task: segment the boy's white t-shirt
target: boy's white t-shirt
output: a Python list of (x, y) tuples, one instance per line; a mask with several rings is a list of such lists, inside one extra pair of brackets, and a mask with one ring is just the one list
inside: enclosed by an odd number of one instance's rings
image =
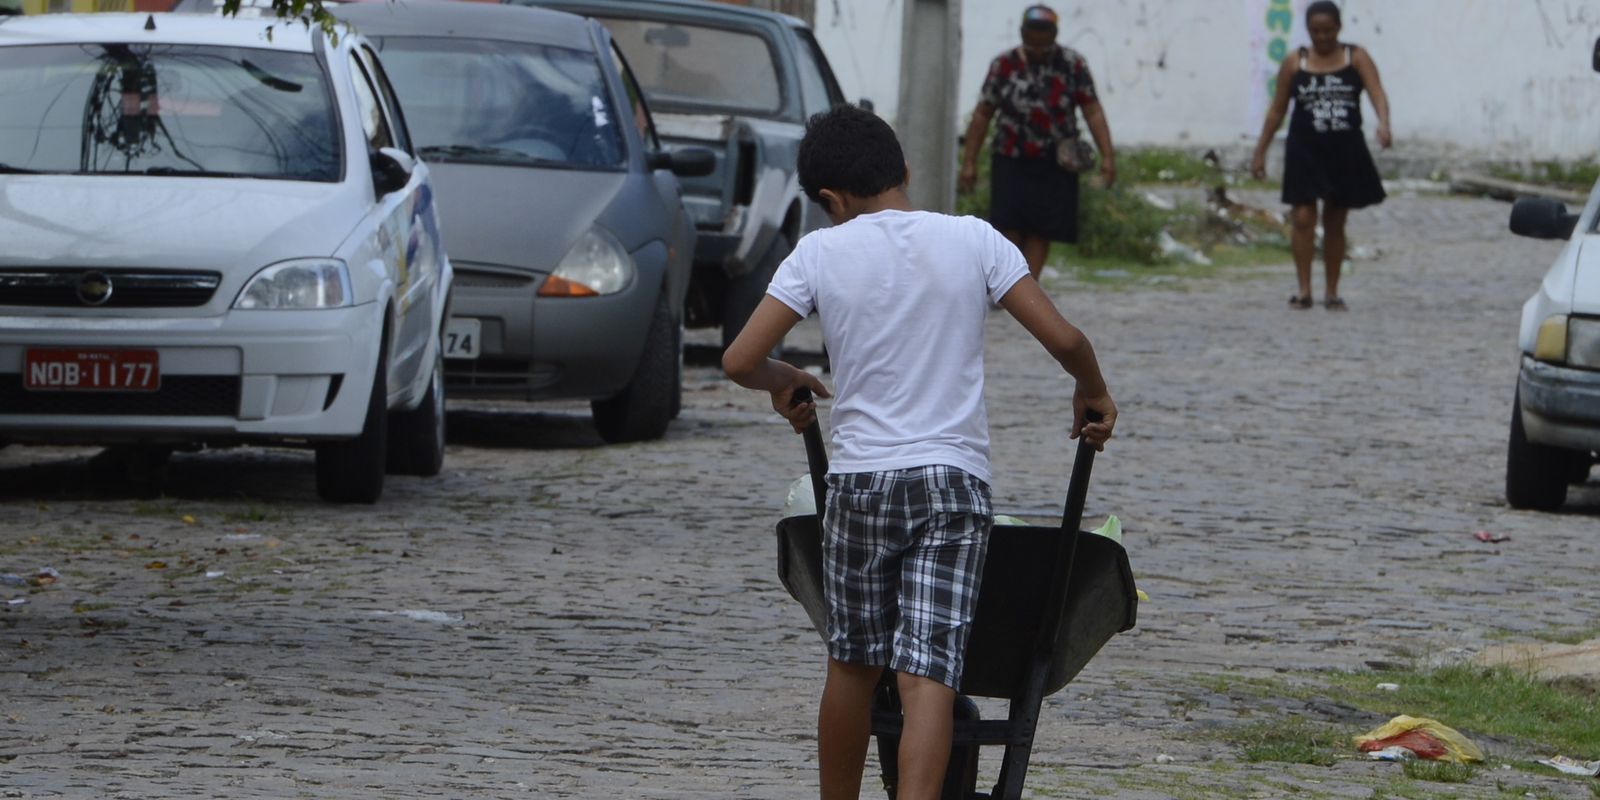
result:
[(988, 426), (984, 401), (983, 327), (989, 308), (1030, 272), (1019, 250), (984, 220), (926, 212), (885, 210), (807, 234), (777, 270), (767, 292), (803, 317), (818, 312), (834, 376), (834, 398), (830, 421), (833, 449), (829, 473), (884, 471), (936, 465), (954, 466), (990, 482)]

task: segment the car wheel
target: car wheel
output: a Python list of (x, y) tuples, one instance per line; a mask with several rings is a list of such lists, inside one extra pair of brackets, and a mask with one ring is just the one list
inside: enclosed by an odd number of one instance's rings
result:
[(389, 417), (387, 471), (392, 474), (434, 477), (441, 471), (444, 459), (446, 440), (446, 422), (442, 348), (437, 356), (425, 397), (415, 410), (391, 413)]
[(1552, 511), (1559, 509), (1566, 500), (1568, 480), (1572, 472), (1570, 454), (1558, 448), (1532, 443), (1526, 439), (1518, 397), (1514, 402), (1510, 430), (1506, 476), (1506, 497), (1510, 506), (1517, 509)]
[(1582, 452), (1575, 452), (1570, 455), (1572, 459), (1568, 476), (1568, 483), (1572, 485), (1582, 485), (1587, 484), (1593, 462), (1592, 453)]
[(609, 399), (593, 401), (591, 406), (596, 429), (607, 443), (617, 443), (658, 439), (664, 434), (672, 416), (674, 394), (680, 389), (681, 374), (678, 368), (679, 355), (674, 332), (676, 325), (672, 319), (664, 291), (657, 303), (647, 334), (644, 351), (629, 383), (621, 392)]
[[(793, 243), (786, 233), (780, 233), (766, 255), (752, 271), (729, 280), (724, 295), (722, 322), (722, 343), (724, 351), (733, 342), (755, 309), (766, 295), (766, 291), (778, 267), (793, 249)], [(781, 341), (770, 355), (776, 359), (781, 357), (783, 346)]]
[(385, 345), (381, 347), (361, 434), (353, 439), (320, 444), (316, 448), (316, 473), (318, 494), (325, 500), (344, 503), (375, 503), (382, 494), (387, 456), (387, 345), (388, 329), (385, 325)]

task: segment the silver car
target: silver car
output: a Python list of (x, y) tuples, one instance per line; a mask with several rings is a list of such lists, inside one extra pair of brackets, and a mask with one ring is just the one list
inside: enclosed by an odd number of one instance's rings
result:
[(382, 493), (385, 472), (433, 475), (443, 462), (444, 418), (441, 338), (453, 273), (441, 244), (427, 166), (418, 162), (381, 64), (365, 39), (280, 25), (267, 36), (267, 22), (180, 15), (107, 15), (0, 18), (0, 259), (0, 441), (129, 445), (164, 454), (177, 447), (289, 442), (316, 448), (317, 491), (330, 500), (372, 502)]
[(676, 175), (706, 174), (715, 157), (706, 150), (664, 151), (657, 139), (649, 110), (625, 62), (602, 25), (580, 17), (541, 9), (460, 3), (340, 5), (335, 14), (375, 41), (392, 75), (421, 156), (431, 163), (439, 189), (446, 242), (459, 271), (453, 318), (446, 333), (446, 374), (452, 396), (588, 399), (599, 434), (611, 443), (659, 438), (680, 403), (682, 328), (696, 233)]

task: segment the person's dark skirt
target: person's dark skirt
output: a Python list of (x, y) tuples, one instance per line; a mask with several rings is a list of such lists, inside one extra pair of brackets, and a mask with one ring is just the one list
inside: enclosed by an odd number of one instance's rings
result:
[(1078, 208), (1079, 186), (1078, 175), (1061, 169), (1051, 158), (1027, 159), (994, 155), (991, 161), (991, 224), (1001, 232), (1019, 231), (1057, 241), (1075, 243), (1078, 238)]
[(1332, 134), (1297, 135), (1292, 130), (1286, 145), (1284, 173), (1281, 198), (1288, 205), (1311, 205), (1320, 200), (1337, 207), (1356, 209), (1381, 203), (1386, 196), (1379, 173), (1360, 129), (1354, 131)]

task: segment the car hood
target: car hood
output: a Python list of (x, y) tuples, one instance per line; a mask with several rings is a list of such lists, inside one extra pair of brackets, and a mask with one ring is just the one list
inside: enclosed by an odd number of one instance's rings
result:
[(357, 194), (341, 184), (242, 179), (116, 176), (13, 175), (0, 177), (0, 265), (102, 267), (131, 266), (219, 270), (253, 270), (288, 258), (331, 256), (359, 222), (345, 196)]
[(1577, 255), (1572, 286), (1572, 312), (1576, 314), (1593, 315), (1600, 315), (1600, 241), (1598, 236), (1591, 235), (1586, 237)]
[[(603, 223), (604, 214), (627, 180), (626, 172), (516, 167), (429, 162), (447, 251), (456, 264), (474, 263), (545, 272), (554, 270), (578, 237), (598, 221)], [(632, 251), (638, 244), (624, 240), (623, 244)]]

